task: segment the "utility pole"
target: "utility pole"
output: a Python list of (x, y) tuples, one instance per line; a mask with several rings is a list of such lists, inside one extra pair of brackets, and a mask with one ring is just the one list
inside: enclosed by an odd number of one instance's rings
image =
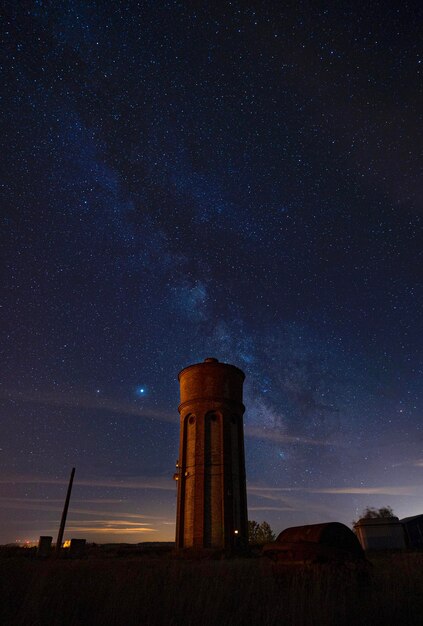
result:
[(66, 521), (69, 504), (75, 472), (75, 468), (72, 468), (66, 498), (61, 520), (61, 522), (56, 544), (56, 555), (59, 556), (60, 554), (63, 537)]

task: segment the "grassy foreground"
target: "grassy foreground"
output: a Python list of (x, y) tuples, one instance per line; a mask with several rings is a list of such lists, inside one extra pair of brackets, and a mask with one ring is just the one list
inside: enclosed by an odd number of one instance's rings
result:
[(293, 625), (322, 625), (399, 626), (423, 624), (423, 553), (403, 553), (372, 557), (368, 573), (344, 567), (281, 567), (264, 558), (194, 561), (174, 559), (169, 555), (144, 555), (107, 558), (92, 555), (84, 560), (40, 560), (18, 556), (0, 556), (0, 624), (7, 626), (80, 626), (119, 626), (144, 625), (176, 626)]

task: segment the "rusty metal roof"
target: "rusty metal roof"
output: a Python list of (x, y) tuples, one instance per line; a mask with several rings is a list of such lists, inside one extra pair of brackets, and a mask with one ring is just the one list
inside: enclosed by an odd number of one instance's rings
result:
[(325, 523), (287, 528), (279, 534), (276, 540), (276, 544), (293, 543), (316, 543), (330, 547), (344, 550), (348, 550), (356, 554), (361, 553), (361, 547), (355, 534), (346, 525), (336, 522)]

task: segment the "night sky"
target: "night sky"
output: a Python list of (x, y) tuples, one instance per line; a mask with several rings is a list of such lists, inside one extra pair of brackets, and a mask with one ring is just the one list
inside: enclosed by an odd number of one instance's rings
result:
[(202, 2), (155, 0), (138, 2), (42, 1), (4, 2), (1, 71), (1, 229), (0, 544), (50, 534), (56, 538), (70, 470), (77, 467), (65, 538), (80, 537), (99, 542), (170, 540), (174, 539), (176, 490), (173, 480), (179, 441), (177, 373), (186, 366), (214, 356), (245, 371), (245, 436), (249, 519), (267, 520), (276, 532), (292, 525), (330, 521), (352, 522), (366, 506), (391, 506), (399, 517), (423, 513), (423, 295), (421, 131), (421, 62), (419, 28), (423, 15), (418, 2)]

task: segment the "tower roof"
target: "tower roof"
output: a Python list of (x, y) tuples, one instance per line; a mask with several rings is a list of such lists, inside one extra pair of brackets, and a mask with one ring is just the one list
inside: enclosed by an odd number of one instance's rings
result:
[(244, 381), (245, 377), (244, 372), (239, 368), (231, 364), (221, 362), (216, 358), (212, 357), (208, 357), (202, 362), (190, 365), (184, 368), (179, 372), (178, 377), (179, 382), (181, 377), (181, 375), (191, 368), (212, 367), (226, 368), (230, 368), (238, 374)]

